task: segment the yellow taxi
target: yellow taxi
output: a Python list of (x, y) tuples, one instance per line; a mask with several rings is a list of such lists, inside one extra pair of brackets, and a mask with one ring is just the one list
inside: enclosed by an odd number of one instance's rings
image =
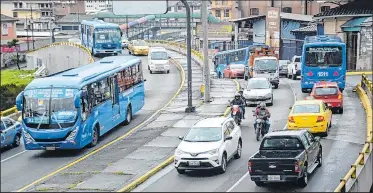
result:
[(288, 130), (297, 130), (306, 129), (310, 131), (311, 133), (316, 134), (318, 133), (324, 136), (328, 136), (328, 130), (332, 124), (332, 114), (331, 107), (329, 106), (321, 100), (315, 100), (310, 99), (304, 100), (296, 101), (292, 107), (290, 108), (291, 110), (288, 116), (287, 127), (288, 125)]
[(132, 42), (131, 40), (128, 46), (129, 54), (136, 55), (145, 55), (147, 56), (149, 52), (149, 47), (145, 41), (143, 40), (133, 40)]

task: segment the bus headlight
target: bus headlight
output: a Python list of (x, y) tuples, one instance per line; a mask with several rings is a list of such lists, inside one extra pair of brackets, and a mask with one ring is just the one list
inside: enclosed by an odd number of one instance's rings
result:
[(34, 142), (34, 140), (29, 133), (24, 130), (23, 129), (24, 138), (26, 142), (26, 144), (28, 144)]
[(78, 132), (79, 127), (77, 126), (70, 134), (66, 139), (66, 141), (73, 141), (75, 138)]

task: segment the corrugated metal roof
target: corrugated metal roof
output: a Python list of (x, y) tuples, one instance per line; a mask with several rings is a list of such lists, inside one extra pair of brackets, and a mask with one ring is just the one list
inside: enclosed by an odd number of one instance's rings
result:
[(368, 17), (365, 21), (361, 23), (361, 26), (365, 26), (364, 27), (368, 26), (372, 26), (372, 17)]
[(249, 17), (234, 19), (228, 21), (233, 22), (238, 22), (246, 20), (257, 19), (261, 18), (262, 17), (266, 17), (266, 15), (256, 15), (254, 16), (249, 16)]
[(340, 26), (341, 28), (356, 27), (360, 27), (363, 22), (365, 22), (365, 20), (366, 20), (370, 17), (361, 17), (357, 18), (354, 18), (349, 20)]
[(307, 26), (292, 30), (291, 32), (316, 32), (317, 30), (317, 26), (316, 24), (312, 24), (312, 25)]
[[(281, 19), (285, 19), (299, 21), (304, 21), (311, 22), (312, 20), (312, 16), (308, 15), (296, 14), (290, 13), (280, 12), (280, 17)], [(250, 20), (259, 19), (267, 16), (265, 15), (256, 15), (254, 16), (249, 16), (249, 17), (234, 19), (228, 21), (233, 22), (239, 22), (247, 20)]]
[(0, 22), (6, 22), (13, 21), (17, 21), (19, 20), (5, 15), (3, 14), (1, 14)]
[(328, 17), (348, 16), (370, 16), (373, 14), (373, 10), (371, 7), (372, 1), (370, 0), (355, 0), (355, 1), (333, 8), (327, 11), (322, 12), (315, 15), (314, 16), (315, 19), (320, 19)]
[(70, 23), (81, 22), (83, 20), (91, 20), (95, 18), (97, 16), (93, 15), (87, 15), (79, 14), (81, 15), (74, 14), (71, 14), (67, 15), (56, 21), (57, 25), (59, 23)]

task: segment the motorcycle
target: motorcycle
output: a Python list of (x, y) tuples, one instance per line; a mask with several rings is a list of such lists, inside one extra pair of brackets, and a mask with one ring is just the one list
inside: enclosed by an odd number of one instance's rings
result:
[[(260, 116), (260, 115), (258, 116), (254, 114), (253, 116), (256, 116), (256, 131), (255, 129), (256, 139), (258, 141), (260, 141), (260, 134), (263, 138), (266, 133), (266, 122), (264, 118), (266, 117), (264, 116)], [(255, 112), (254, 110), (253, 112)]]
[(231, 115), (237, 125), (241, 125), (242, 117), (241, 113), (241, 109), (239, 105), (231, 105), (227, 107), (231, 107)]

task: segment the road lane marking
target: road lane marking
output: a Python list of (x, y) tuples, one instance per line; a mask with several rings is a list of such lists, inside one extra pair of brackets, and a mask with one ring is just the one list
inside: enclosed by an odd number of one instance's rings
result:
[[(249, 172), (246, 172), (234, 185), (229, 188), (226, 192), (230, 192), (236, 188), (249, 174)], [(296, 101), (296, 95), (294, 90), (292, 86), (285, 80), (284, 82), (289, 85), (294, 97), (293, 100)], [(286, 130), (287, 128), (287, 124), (285, 124), (284, 128), (281, 130)]]
[(182, 79), (180, 85), (177, 91), (172, 98), (168, 101), (166, 105), (165, 105), (154, 113), (147, 119), (127, 132), (127, 133), (104, 145), (100, 147), (72, 162), (40, 178), (16, 191), (17, 192), (23, 192), (32, 186), (45, 180), (57, 174), (62, 171), (75, 165), (80, 162), (97, 153), (108, 147), (113, 144), (125, 138), (131, 134), (135, 131), (143, 126), (171, 104), (178, 95), (182, 90), (184, 86), (185, 82), (185, 72), (183, 68), (177, 63), (176, 65), (179, 70), (180, 68), (180, 72)]
[(1, 164), (2, 163), (17, 156), (22, 154), (26, 152), (27, 152), (27, 150), (23, 150), (25, 151), (20, 152), (5, 159), (1, 160)]

